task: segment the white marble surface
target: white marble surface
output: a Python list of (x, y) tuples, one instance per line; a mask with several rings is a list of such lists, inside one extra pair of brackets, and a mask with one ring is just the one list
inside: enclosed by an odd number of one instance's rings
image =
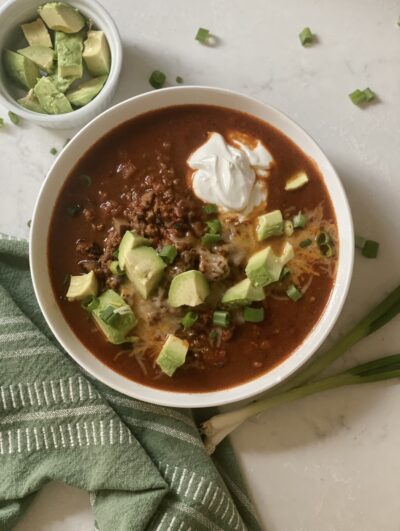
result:
[[(339, 171), (351, 202), (357, 232), (379, 240), (382, 244), (379, 259), (372, 262), (357, 256), (350, 295), (333, 335), (338, 335), (399, 281), (400, 248), (397, 237), (400, 231), (398, 211), (400, 192), (399, 156), (400, 124), (400, 29), (396, 24), (400, 11), (396, 0), (282, 0), (217, 0), (135, 0), (104, 1), (120, 28), (125, 47), (125, 60), (121, 82), (115, 101), (148, 90), (147, 78), (152, 70), (158, 68), (166, 72), (171, 82), (178, 75), (183, 76), (186, 83), (214, 85), (238, 90), (274, 105), (294, 118), (316, 138)], [(247, 424), (232, 438), (266, 530), (278, 531), (400, 531), (400, 417), (398, 413), (400, 384), (392, 382), (331, 392), (270, 412)], [(31, 216), (36, 195), (53, 158), (49, 151), (52, 146), (60, 148), (71, 132), (47, 131), (24, 122), (20, 127), (9, 125), (0, 131), (0, 231), (28, 237), (27, 221)], [(74, 531), (92, 529), (92, 520), (86, 494), (60, 485), (49, 485), (44, 489), (27, 515), (17, 527), (18, 531)], [(400, 351), (400, 334), (397, 320), (355, 348), (346, 358), (346, 364), (376, 356)], [(379, 102), (362, 111), (353, 105), (346, 96), (353, 89), (369, 86), (379, 94)], [(201, 46), (193, 39), (198, 26), (209, 28), (222, 39), (220, 46), (213, 49)], [(308, 49), (301, 48), (297, 35), (306, 24), (318, 35), (318, 44)]]

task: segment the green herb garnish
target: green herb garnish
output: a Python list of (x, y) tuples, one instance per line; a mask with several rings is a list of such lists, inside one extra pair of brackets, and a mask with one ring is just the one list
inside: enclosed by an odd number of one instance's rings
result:
[(300, 33), (299, 36), (301, 43), (304, 46), (311, 44), (314, 42), (314, 36), (309, 27), (305, 27)]
[(32, 220), (31, 219), (27, 221), (27, 225), (30, 229), (32, 222)]
[(121, 276), (125, 273), (120, 268), (118, 260), (117, 260), (110, 262), (109, 268), (110, 272), (115, 276)]
[(154, 70), (151, 75), (149, 79), (149, 82), (153, 88), (158, 89), (162, 88), (164, 85), (166, 80), (166, 76), (163, 72), (156, 70)]
[(58, 151), (55, 147), (52, 147), (50, 150), (50, 154), (55, 155), (59, 152)]
[(351, 93), (350, 92), (349, 96), (352, 102), (356, 105), (361, 105), (365, 103), (369, 103), (375, 99), (375, 94), (371, 89), (367, 87), (367, 88), (363, 90), (357, 89)]
[(258, 323), (263, 321), (264, 319), (264, 308), (259, 308), (245, 307), (243, 313), (243, 317), (246, 322)]
[(213, 234), (220, 234), (221, 232), (222, 226), (219, 220), (218, 219), (214, 219), (206, 222), (208, 229), (208, 233)]
[(8, 114), (10, 121), (15, 125), (19, 125), (21, 120), (20, 117), (11, 111), (9, 111)]
[(179, 84), (181, 84), (185, 81), (184, 80), (181, 76), (177, 76), (176, 78), (176, 82)]
[(312, 244), (312, 240), (308, 238), (303, 240), (299, 243), (299, 245), (301, 248), (305, 248)]
[(195, 39), (203, 44), (207, 44), (210, 36), (210, 32), (208, 29), (202, 28), (200, 27), (197, 32), (195, 38)]
[(302, 298), (303, 294), (294, 284), (291, 284), (286, 291), (287, 296), (292, 300), (296, 302)]
[(185, 330), (193, 326), (198, 319), (198, 315), (196, 312), (190, 311), (188, 312), (187, 312), (183, 318), (182, 317), (181, 323)]
[(166, 263), (170, 265), (174, 262), (176, 258), (178, 253), (176, 248), (172, 245), (166, 245), (160, 250), (159, 255), (163, 260)]
[(306, 224), (306, 218), (304, 214), (300, 211), (293, 217), (293, 225), (294, 229), (304, 229)]
[(206, 233), (208, 234), (204, 234), (202, 238), (202, 242), (205, 246), (210, 247), (216, 245), (220, 242), (221, 238), (222, 237), (218, 234), (212, 234)]
[(230, 323), (230, 314), (226, 311), (214, 311), (213, 316), (213, 324), (224, 328), (228, 327)]
[(214, 204), (207, 204), (202, 206), (202, 209), (204, 213), (209, 214), (217, 213), (218, 211), (218, 206)]

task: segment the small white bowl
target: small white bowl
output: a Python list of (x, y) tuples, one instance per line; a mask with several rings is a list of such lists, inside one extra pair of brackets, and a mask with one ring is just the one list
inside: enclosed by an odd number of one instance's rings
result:
[(115, 93), (120, 75), (122, 63), (122, 45), (118, 30), (113, 20), (107, 11), (95, 0), (67, 0), (67, 3), (79, 10), (85, 17), (92, 20), (95, 28), (104, 31), (110, 48), (111, 56), (111, 66), (110, 73), (106, 82), (98, 96), (85, 106), (72, 112), (58, 115), (52, 115), (37, 113), (29, 110), (18, 104), (15, 98), (17, 91), (12, 81), (9, 81), (3, 67), (1, 56), (5, 48), (15, 49), (16, 46), (23, 46), (23, 41), (18, 37), (23, 35), (20, 29), (20, 24), (33, 20), (37, 16), (37, 8), (45, 1), (33, 0), (8, 0), (0, 9), (0, 102), (7, 108), (19, 116), (38, 125), (49, 128), (63, 129), (80, 127), (94, 118), (109, 106)]
[[(201, 407), (221, 405), (241, 400), (265, 391), (286, 379), (302, 366), (313, 355), (332, 329), (346, 298), (352, 274), (354, 251), (353, 225), (349, 205), (340, 180), (330, 162), (312, 138), (292, 120), (272, 107), (249, 97), (227, 90), (205, 87), (175, 87), (152, 92), (131, 98), (113, 107), (95, 119), (78, 133), (56, 159), (39, 193), (32, 220), (30, 248), (30, 262), (34, 288), (42, 311), (52, 331), (65, 350), (87, 371), (101, 381), (124, 394), (152, 403), (178, 407)], [(65, 180), (77, 161), (105, 134), (120, 124), (145, 112), (181, 104), (205, 104), (219, 106), (245, 112), (271, 124), (284, 133), (317, 164), (322, 174), (333, 204), (337, 219), (340, 247), (336, 280), (330, 298), (318, 322), (306, 338), (286, 360), (268, 372), (251, 381), (226, 389), (204, 393), (174, 392), (145, 386), (128, 379), (106, 366), (84, 347), (66, 322), (54, 296), (50, 281), (47, 259), (47, 241), (52, 212), (48, 205), (54, 205)]]

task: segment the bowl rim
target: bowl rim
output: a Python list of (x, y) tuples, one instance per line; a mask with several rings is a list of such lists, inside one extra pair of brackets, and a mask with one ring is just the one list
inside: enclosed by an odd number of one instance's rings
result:
[[(32, 280), (38, 303), (51, 330), (65, 351), (85, 370), (98, 380), (125, 395), (148, 402), (165, 406), (195, 408), (225, 405), (249, 398), (271, 389), (291, 376), (312, 357), (329, 334), (337, 319), (344, 304), (351, 282), (354, 258), (354, 238), (353, 223), (349, 203), (340, 179), (326, 155), (314, 139), (292, 119), (274, 107), (261, 101), (235, 91), (207, 86), (185, 86), (167, 88), (135, 96), (115, 105), (101, 114), (80, 130), (54, 161), (38, 194), (33, 212), (29, 248)], [(95, 139), (91, 141), (90, 146), (120, 124), (141, 114), (148, 110), (124, 114), (124, 119), (115, 125), (96, 129), (96, 125), (110, 116), (138, 103), (156, 101), (150, 111), (180, 104), (157, 104), (158, 99), (162, 100), (174, 93), (192, 99), (214, 95), (228, 101), (236, 99), (240, 102), (239, 109), (230, 104), (209, 103), (209, 104), (238, 110), (265, 121), (270, 121), (257, 115), (246, 108), (254, 107), (280, 121), (292, 130), (290, 134), (271, 121), (272, 125), (295, 142), (292, 137), (296, 134), (303, 139), (318, 156), (319, 162), (315, 161), (322, 175), (334, 208), (340, 236), (340, 249), (337, 273), (329, 299), (319, 319), (302, 343), (284, 360), (269, 371), (254, 379), (234, 386), (204, 393), (169, 391), (140, 384), (123, 376), (104, 364), (82, 345), (62, 315), (63, 325), (67, 332), (62, 332), (56, 323), (54, 312), (55, 306), (61, 314), (55, 301), (47, 301), (43, 293), (47, 271), (47, 251), (45, 258), (46, 265), (40, 255), (40, 241), (42, 234), (46, 234), (45, 242), (47, 247), (48, 225), (44, 227), (40, 219), (41, 204), (46, 205), (46, 192), (58, 167), (63, 160), (67, 161), (68, 174), (77, 161), (68, 162), (68, 157), (73, 148), (95, 129)], [(80, 348), (80, 352), (73, 351), (68, 342), (75, 342)], [(55, 198), (59, 194), (63, 181), (56, 186)], [(299, 146), (310, 158), (315, 159), (303, 147)], [(90, 358), (83, 360), (83, 354), (90, 353)], [(332, 189), (336, 195), (336, 204), (332, 197)], [(192, 104), (205, 104), (193, 100)], [(326, 182), (327, 174), (331, 182)], [(339, 206), (341, 210), (339, 219), (338, 212)]]
[[(68, 128), (73, 127), (75, 122), (79, 124), (83, 120), (97, 108), (101, 108), (107, 100), (109, 94), (114, 92), (121, 73), (123, 56), (122, 43), (118, 28), (112, 17), (106, 8), (96, 0), (67, 0), (66, 2), (80, 11), (96, 11), (95, 19), (99, 14), (106, 22), (106, 26), (102, 25), (98, 28), (106, 33), (111, 55), (111, 67), (106, 82), (98, 95), (86, 105), (69, 113), (57, 114), (44, 114), (35, 112), (25, 108), (17, 102), (7, 89), (6, 85), (0, 92), (0, 102), (2, 105), (22, 118), (32, 122), (36, 122), (43, 126), (50, 125), (57, 123), (59, 128)], [(18, 3), (22, 3), (26, 0), (7, 0), (0, 8), (0, 19), (6, 15), (8, 10)], [(42, 5), (44, 1), (36, 0), (31, 0), (30, 4)], [(28, 2), (24, 8), (29, 9)], [(0, 57), (3, 51), (0, 50)], [(116, 48), (113, 52), (111, 48)]]

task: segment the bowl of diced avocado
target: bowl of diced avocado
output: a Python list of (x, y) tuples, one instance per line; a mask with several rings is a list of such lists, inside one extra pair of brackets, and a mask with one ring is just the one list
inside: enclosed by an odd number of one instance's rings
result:
[(1, 52), (0, 77), (0, 101), (12, 112), (41, 126), (53, 128), (69, 128), (83, 125), (99, 114), (109, 106), (116, 90), (122, 63), (122, 45), (116, 25), (105, 9), (94, 0), (75, 0), (71, 2), (40, 2), (32, 0), (9, 0), (0, 9), (0, 48)]

